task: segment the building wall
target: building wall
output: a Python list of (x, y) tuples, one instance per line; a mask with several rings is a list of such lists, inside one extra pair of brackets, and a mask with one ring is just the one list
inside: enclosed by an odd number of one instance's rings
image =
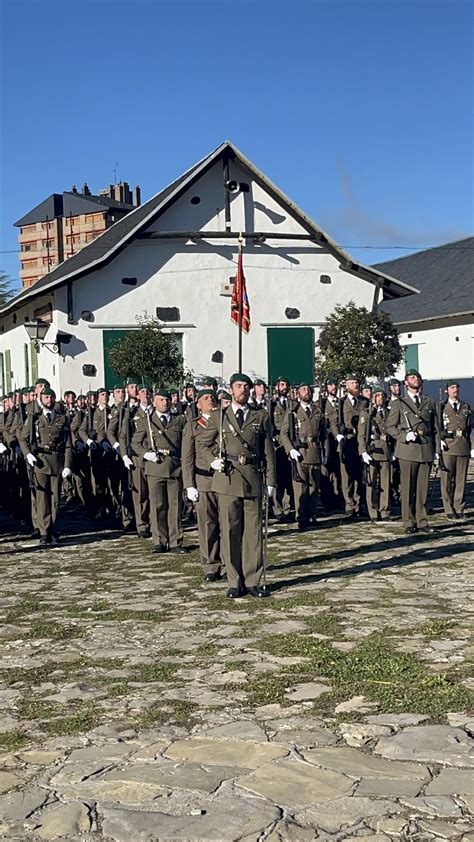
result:
[[(448, 378), (455, 378), (460, 381), (463, 398), (474, 406), (474, 321), (467, 319), (459, 320), (465, 323), (444, 324), (439, 320), (428, 323), (421, 329), (417, 326), (403, 326), (403, 331), (399, 335), (401, 346), (416, 346), (418, 353), (418, 365), (425, 382), (424, 387), (427, 392), (437, 398), (439, 387), (444, 385)], [(406, 367), (402, 365), (399, 370), (398, 376), (403, 379)]]
[[(181, 334), (185, 363), (198, 376), (205, 373), (220, 375), (221, 367), (209, 360), (216, 349), (224, 351), (224, 375), (227, 380), (238, 364), (238, 329), (230, 320), (230, 280), (237, 269), (238, 247), (235, 240), (217, 239), (194, 243), (181, 240), (135, 240), (108, 265), (73, 283), (73, 323), (67, 320), (68, 305), (66, 285), (54, 293), (54, 329), (72, 334), (70, 344), (62, 346), (63, 356), (55, 358), (44, 349), (40, 354), (40, 373), (52, 377), (55, 387), (81, 389), (100, 386), (104, 379), (103, 330), (133, 328), (137, 326), (136, 317), (145, 314), (156, 315), (156, 307), (179, 307), (181, 321), (165, 325), (165, 329)], [(252, 375), (267, 376), (267, 327), (313, 326), (317, 340), (319, 326), (337, 305), (352, 301), (370, 308), (373, 296), (373, 285), (342, 270), (337, 259), (321, 246), (304, 241), (283, 241), (270, 238), (262, 245), (246, 244), (243, 257), (251, 315), (251, 331), (243, 339), (243, 368)], [(149, 229), (155, 231), (225, 231), (221, 164), (220, 163), (184, 195)], [(236, 194), (231, 200), (232, 230), (304, 233), (304, 229), (259, 184), (250, 183), (250, 192)], [(0, 350), (6, 343), (15, 344), (17, 334), (6, 328), (0, 339)], [(81, 371), (84, 364), (93, 364), (98, 368), (96, 377), (85, 378)], [(231, 166), (230, 178), (248, 182), (248, 175)], [(285, 314), (285, 308), (296, 308), (301, 315), (291, 321)], [(137, 285), (122, 284), (122, 278), (137, 278)], [(93, 322), (83, 320), (83, 310), (93, 313)], [(321, 275), (329, 276), (331, 283), (320, 283)], [(24, 322), (24, 311), (19, 311), (18, 322)], [(200, 196), (199, 204), (190, 203), (194, 196)]]

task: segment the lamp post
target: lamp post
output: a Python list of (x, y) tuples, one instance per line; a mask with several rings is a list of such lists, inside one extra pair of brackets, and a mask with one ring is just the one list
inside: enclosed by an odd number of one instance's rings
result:
[(59, 353), (59, 348), (57, 342), (52, 343), (46, 342), (44, 340), (50, 326), (47, 322), (38, 319), (33, 321), (24, 323), (24, 325), (31, 341), (33, 341), (35, 349), (38, 352), (42, 346), (48, 348), (51, 352), (56, 354)]

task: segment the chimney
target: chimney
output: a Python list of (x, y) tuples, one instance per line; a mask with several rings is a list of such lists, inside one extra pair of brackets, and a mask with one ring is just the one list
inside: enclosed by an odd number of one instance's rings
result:
[(115, 197), (115, 186), (111, 184), (110, 186), (109, 184), (109, 194), (110, 198), (114, 199)]
[(134, 187), (132, 204), (136, 207), (140, 206), (141, 202), (141, 191), (139, 186)]
[(71, 189), (71, 193), (75, 195), (78, 193), (76, 185), (73, 185)]
[(85, 181), (82, 191), (83, 195), (87, 195), (87, 196), (91, 195), (91, 192), (87, 183)]

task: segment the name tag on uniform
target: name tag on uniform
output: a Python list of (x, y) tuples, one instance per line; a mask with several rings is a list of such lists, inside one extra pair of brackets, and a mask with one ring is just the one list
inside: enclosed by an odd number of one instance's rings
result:
[(456, 437), (462, 437), (463, 435), (463, 431), (458, 429), (457, 431), (456, 429)]
[(383, 441), (387, 441), (387, 435), (385, 434), (381, 434), (380, 436), (380, 440)]

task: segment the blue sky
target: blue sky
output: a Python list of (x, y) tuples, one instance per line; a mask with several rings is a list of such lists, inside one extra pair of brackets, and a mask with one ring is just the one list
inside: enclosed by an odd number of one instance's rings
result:
[[(74, 4), (58, 0), (1, 0), (2, 102), (0, 251), (17, 250), (17, 231), (11, 224), (49, 194), (88, 182), (93, 192), (111, 183), (116, 160), (119, 178), (140, 186), (145, 200), (228, 137), (242, 151), (357, 259), (370, 263), (408, 254), (391, 246), (427, 247), (465, 236), (473, 230), (473, 4), (468, 0), (240, 0), (83, 0)], [(0, 267), (17, 279), (19, 265), (16, 253), (1, 253)]]

